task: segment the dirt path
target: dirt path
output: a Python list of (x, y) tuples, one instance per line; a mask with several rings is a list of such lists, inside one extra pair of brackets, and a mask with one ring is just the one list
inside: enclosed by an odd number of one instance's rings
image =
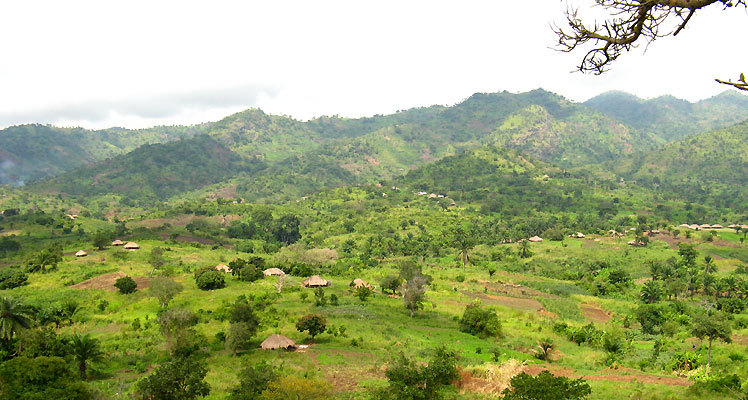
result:
[[(110, 291), (114, 291), (118, 290), (113, 286), (118, 279), (128, 275), (118, 270), (118, 272), (104, 274), (84, 281), (74, 285), (70, 286), (70, 288), (87, 290), (90, 289), (96, 289)], [(147, 288), (150, 279), (143, 277), (132, 277), (137, 284), (137, 289), (141, 290)]]
[(585, 318), (593, 322), (604, 323), (610, 321), (611, 317), (610, 313), (609, 313), (598, 306), (594, 304), (588, 303), (579, 304), (581, 311)]

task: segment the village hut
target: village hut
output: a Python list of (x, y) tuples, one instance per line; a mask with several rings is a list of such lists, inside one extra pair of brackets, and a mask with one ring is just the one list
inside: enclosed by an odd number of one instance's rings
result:
[(302, 285), (307, 288), (312, 288), (329, 286), (330, 285), (329, 281), (324, 279), (317, 275), (313, 275), (302, 282)]
[(130, 250), (135, 250), (140, 249), (140, 247), (137, 243), (133, 242), (129, 242), (124, 245), (124, 247), (125, 249)]
[(353, 285), (352, 285), (354, 289), (357, 289), (361, 287), (366, 287), (370, 289), (373, 289), (371, 285), (365, 281), (359, 278), (357, 278), (352, 281)]
[(704, 229), (710, 229), (711, 227), (711, 225), (709, 224), (703, 224), (699, 226), (699, 228)]
[(113, 246), (123, 246), (125, 243), (122, 241), (118, 239), (116, 239), (110, 244)]
[(684, 224), (686, 223), (679, 225), (680, 228), (689, 228), (690, 230), (691, 226), (688, 224)]
[(572, 238), (584, 238), (586, 237), (583, 233), (579, 232), (577, 232), (569, 236)]
[(723, 229), (723, 226), (719, 224), (715, 224), (710, 227), (713, 229)]
[(639, 243), (635, 240), (630, 240), (632, 241), (628, 241), (627, 244), (631, 246), (637, 246), (638, 244)]
[(690, 229), (695, 230), (700, 230), (701, 228), (700, 226), (696, 224), (693, 224), (689, 226)]
[(282, 348), (287, 350), (296, 348), (296, 343), (288, 337), (282, 335), (276, 334), (272, 334), (266, 339), (261, 343), (260, 347), (264, 350), (273, 350)]
[(534, 236), (528, 239), (531, 242), (541, 242), (544, 240), (538, 236)]
[(219, 271), (226, 273), (231, 273), (231, 270), (227, 265), (223, 264), (219, 264), (214, 267), (214, 268)]
[(739, 227), (740, 226), (736, 224), (735, 224), (728, 225), (728, 228), (732, 228), (731, 229)]
[(284, 271), (278, 268), (270, 268), (263, 271), (264, 276), (268, 277), (269, 276), (280, 276), (285, 275)]
[(741, 229), (746, 230), (744, 229), (748, 229), (748, 225), (741, 225)]
[(75, 253), (76, 258), (77, 257), (86, 257), (88, 255), (86, 251), (82, 250), (80, 250)]

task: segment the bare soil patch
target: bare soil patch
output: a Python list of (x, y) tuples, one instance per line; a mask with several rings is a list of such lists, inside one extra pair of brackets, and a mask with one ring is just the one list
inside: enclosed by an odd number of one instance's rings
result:
[(496, 304), (524, 311), (536, 311), (545, 310), (542, 304), (537, 300), (529, 298), (523, 298), (504, 296), (485, 294), (479, 294), (466, 292), (462, 292), (470, 297), (479, 298), (493, 304)]
[(572, 378), (582, 378), (586, 380), (599, 381), (626, 382), (638, 382), (648, 384), (661, 384), (671, 386), (690, 386), (694, 383), (685, 378), (673, 376), (661, 376), (638, 373), (632, 373), (633, 370), (628, 369), (620, 370), (624, 373), (615, 373), (610, 369), (603, 370), (601, 374), (589, 375), (578, 375), (572, 368), (555, 365), (536, 365), (528, 365), (523, 367), (523, 371), (531, 375), (536, 375), (541, 372), (546, 370), (557, 376), (562, 376)]
[(598, 306), (594, 304), (588, 303), (582, 303), (580, 307), (582, 314), (589, 320), (593, 322), (599, 322), (603, 323), (607, 322), (611, 319), (611, 315), (607, 312)]
[[(82, 289), (86, 290), (90, 289), (94, 289), (110, 291), (114, 291), (118, 290), (114, 286), (117, 279), (127, 276), (124, 272), (119, 271), (112, 273), (104, 274), (87, 280), (71, 286), (69, 287), (76, 289)], [(147, 288), (150, 279), (145, 277), (132, 277), (137, 284), (137, 289), (141, 290)]]

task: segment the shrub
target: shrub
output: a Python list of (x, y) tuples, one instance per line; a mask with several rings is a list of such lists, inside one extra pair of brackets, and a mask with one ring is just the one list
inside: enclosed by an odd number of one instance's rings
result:
[(23, 270), (18, 267), (10, 267), (6, 268), (0, 269), (0, 290), (11, 289), (27, 284), (28, 276)]
[(371, 288), (370, 288), (366, 286), (360, 286), (354, 291), (354, 295), (359, 298), (362, 302), (365, 302), (368, 298), (373, 292), (372, 292)]
[(135, 292), (137, 287), (137, 283), (129, 276), (125, 276), (116, 280), (114, 286), (118, 289), (121, 294), (129, 294)]
[(222, 288), (226, 286), (225, 279), (222, 273), (212, 268), (208, 268), (207, 270), (204, 269), (195, 273), (197, 287), (203, 290), (213, 290)]
[(245, 367), (238, 375), (239, 384), (232, 389), (228, 399), (231, 400), (247, 400), (259, 398), (260, 394), (267, 388), (269, 383), (277, 380), (278, 376), (278, 371), (272, 366), (264, 362)]
[(437, 349), (435, 354), (426, 366), (409, 359), (402, 355), (386, 370), (385, 374), (389, 381), (388, 387), (381, 390), (376, 398), (387, 399), (406, 400), (437, 399), (442, 398), (441, 391), (459, 378), (455, 354), (442, 347)]
[(471, 304), (466, 307), (464, 314), (459, 322), (460, 330), (482, 338), (491, 337), (498, 337), (502, 336), (501, 324), (495, 311), (482, 309), (479, 304)]
[(511, 388), (505, 389), (502, 393), (503, 399), (508, 400), (573, 400), (582, 399), (591, 394), (591, 387), (582, 379), (572, 379), (564, 377), (556, 377), (547, 371), (543, 371), (534, 377), (524, 372), (516, 376), (511, 379)]
[(51, 399), (88, 400), (92, 397), (86, 385), (80, 381), (79, 377), (71, 371), (66, 361), (62, 358), (41, 356), (35, 358), (17, 357), (3, 363), (0, 367), (0, 379), (3, 383), (0, 387), (0, 398), (22, 400)]
[(144, 400), (148, 399), (171, 400), (189, 400), (194, 398), (207, 396), (210, 392), (210, 387), (204, 380), (207, 370), (203, 364), (191, 358), (186, 358), (180, 357), (164, 364), (147, 377), (138, 382), (137, 386), (139, 397)]
[(332, 394), (332, 387), (328, 382), (322, 379), (305, 378), (293, 376), (286, 376), (274, 381), (267, 382), (267, 387), (258, 398), (264, 400), (284, 400), (293, 399), (316, 400), (323, 400), (330, 399)]

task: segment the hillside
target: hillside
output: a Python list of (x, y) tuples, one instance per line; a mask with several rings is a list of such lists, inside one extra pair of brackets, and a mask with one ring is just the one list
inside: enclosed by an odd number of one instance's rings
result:
[(48, 176), (53, 176), (72, 169), (131, 151), (145, 144), (162, 143), (192, 136), (203, 132), (208, 126), (204, 124), (186, 127), (180, 126), (160, 127), (138, 130), (115, 128), (95, 131), (78, 128), (59, 128), (46, 125), (27, 125), (13, 126), (0, 131), (0, 184), (23, 184), (28, 181)]
[(675, 141), (696, 134), (726, 127), (742, 121), (748, 118), (748, 96), (732, 91), (728, 91), (708, 99), (693, 103), (670, 96), (663, 96), (652, 99), (645, 100), (624, 92), (607, 92), (590, 99), (582, 104), (617, 119), (628, 126), (659, 138), (664, 143)]
[(627, 180), (635, 180), (638, 185), (655, 188), (660, 192), (677, 194), (693, 202), (719, 205), (745, 211), (748, 207), (745, 200), (748, 191), (748, 121), (730, 127), (702, 134), (667, 145), (660, 149), (636, 154), (608, 164), (610, 169)]
[(540, 159), (554, 162), (562, 166), (571, 167), (613, 159), (636, 151), (653, 147), (656, 142), (654, 138), (637, 132), (616, 121), (583, 107), (573, 106), (563, 118), (557, 118), (541, 106), (533, 105), (512, 114), (485, 139), (485, 143), (516, 149)]
[(169, 197), (184, 192), (220, 182), (225, 179), (243, 172), (249, 172), (263, 167), (262, 162), (255, 160), (245, 161), (238, 155), (208, 136), (203, 135), (198, 137), (162, 144), (145, 145), (127, 154), (118, 156), (91, 166), (86, 166), (34, 184), (30, 188), (37, 191), (63, 193), (81, 201), (91, 201), (93, 196), (120, 195), (125, 206), (134, 202), (165, 200)]

